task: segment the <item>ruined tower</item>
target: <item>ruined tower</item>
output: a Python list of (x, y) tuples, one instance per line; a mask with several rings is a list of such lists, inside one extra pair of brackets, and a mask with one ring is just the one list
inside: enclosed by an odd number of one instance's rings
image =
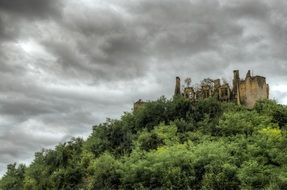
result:
[(252, 76), (250, 70), (249, 70), (246, 75), (245, 79), (240, 81), (239, 88), (239, 94), (240, 102), (244, 105), (249, 108), (252, 108), (255, 104), (257, 100), (268, 99), (269, 97), (269, 86), (266, 82), (266, 78), (261, 76)]
[(180, 82), (180, 77), (177, 76), (176, 78), (176, 82), (174, 96), (181, 95)]
[(233, 73), (234, 74), (233, 81), (233, 87), (232, 91), (233, 95), (233, 99), (235, 100), (238, 105), (240, 105), (240, 93), (239, 89), (240, 81), (239, 70), (234, 70)]
[(134, 103), (134, 109), (133, 107), (134, 112), (138, 111), (140, 108), (144, 106), (146, 102), (142, 101), (142, 99), (140, 99)]

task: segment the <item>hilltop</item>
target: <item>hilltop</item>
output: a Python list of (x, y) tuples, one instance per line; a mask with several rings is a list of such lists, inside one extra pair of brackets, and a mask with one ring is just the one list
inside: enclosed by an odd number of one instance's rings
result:
[(172, 99), (160, 98), (156, 101), (149, 101), (132, 113), (124, 113), (119, 121), (109, 119), (104, 123), (94, 126), (91, 135), (85, 140), (78, 138), (73, 138), (68, 142), (58, 145), (52, 150), (45, 150), (35, 153), (34, 161), (28, 166), (12, 164), (8, 165), (6, 173), (0, 182), (0, 189), (6, 190), (23, 189), (27, 190), (64, 189), (210, 189), (285, 189), (287, 185), (287, 135), (286, 131), (287, 123), (287, 108), (271, 100), (258, 101), (252, 109), (229, 102), (221, 102), (212, 97), (194, 102), (181, 96), (177, 96)]

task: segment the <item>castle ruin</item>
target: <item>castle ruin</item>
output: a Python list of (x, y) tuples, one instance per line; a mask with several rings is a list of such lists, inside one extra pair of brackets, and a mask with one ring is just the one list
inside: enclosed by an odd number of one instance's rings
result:
[(247, 73), (245, 79), (240, 79), (239, 70), (234, 70), (233, 73), (234, 74), (232, 88), (227, 82), (221, 83), (220, 79), (213, 80), (211, 79), (205, 79), (198, 88), (188, 86), (183, 88), (183, 92), (181, 89), (180, 78), (176, 77), (175, 93), (173, 94), (176, 96), (180, 95), (194, 101), (201, 99), (204, 99), (210, 97), (216, 97), (220, 101), (235, 102), (239, 105), (243, 105), (249, 108), (253, 108), (257, 100), (268, 99), (269, 97), (269, 86), (266, 82), (266, 78), (262, 76), (251, 76), (250, 69)]
[[(269, 99), (269, 86), (266, 82), (266, 78), (262, 76), (252, 76), (250, 70), (247, 73), (245, 79), (240, 79), (239, 70), (233, 70), (233, 76), (232, 87), (226, 82), (224, 80), (222, 85), (220, 79), (214, 79), (216, 80), (208, 79), (204, 79), (199, 87), (195, 87), (189, 86), (190, 80), (187, 86), (183, 87), (183, 90), (181, 90), (181, 82), (180, 77), (176, 76), (176, 81), (174, 95), (177, 96), (182, 96), (192, 101), (197, 101), (201, 99), (209, 98), (210, 97), (214, 97), (223, 102), (234, 102), (240, 105), (246, 106), (248, 108), (253, 108), (257, 100)], [(146, 103), (140, 99), (134, 103), (134, 107), (133, 110), (136, 111)]]

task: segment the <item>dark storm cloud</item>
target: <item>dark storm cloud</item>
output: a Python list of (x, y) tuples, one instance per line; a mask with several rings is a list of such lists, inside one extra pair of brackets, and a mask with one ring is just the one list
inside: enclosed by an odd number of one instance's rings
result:
[[(283, 56), (282, 48), (273, 47), (273, 42), (264, 43), (264, 40), (277, 40), (272, 31), (268, 36), (261, 31), (273, 30), (272, 16), (276, 9), (266, 1), (213, 1), (209, 0), (201, 1), (191, 1), (187, 0), (173, 1), (169, 0), (163, 1), (146, 1), (125, 1), (121, 2), (109, 1), (101, 7), (83, 6), (79, 8), (81, 15), (74, 11), (74, 6), (68, 7), (61, 23), (63, 27), (61, 32), (73, 39), (73, 44), (67, 41), (61, 42), (50, 40), (44, 44), (49, 51), (56, 56), (64, 71), (78, 70), (70, 73), (83, 72), (86, 77), (92, 70), (94, 81), (102, 80), (129, 79), (144, 75), (149, 71), (150, 65), (154, 60), (158, 61), (157, 66), (170, 72), (170, 64), (174, 68), (172, 61), (177, 62), (175, 69), (186, 68), (200, 72), (209, 70), (205, 65), (220, 70), (222, 65), (239, 62), (243, 63), (255, 59), (254, 53), (246, 49), (246, 44), (257, 45), (256, 51), (261, 48), (267, 51), (258, 51), (264, 56)], [(254, 25), (253, 30), (259, 33), (249, 34), (248, 25)], [(210, 54), (217, 58), (208, 61)], [(207, 55), (207, 64), (197, 59), (204, 60)]]
[(0, 0), (0, 8), (1, 12), (10, 13), (15, 14), (19, 16), (30, 17), (41, 17), (39, 18), (48, 17), (52, 17), (58, 15), (60, 15), (61, 11), (60, 12), (61, 4), (62, 0), (11, 0)]
[(105, 79), (109, 80), (119, 78), (124, 78), (129, 79), (138, 77), (143, 75), (146, 70), (146, 66), (149, 56), (145, 31), (141, 31), (134, 21), (128, 21), (127, 18), (120, 13), (106, 8), (101, 8), (98, 10), (89, 10), (92, 8), (84, 7), (80, 8), (83, 14), (78, 14), (74, 11), (74, 7), (67, 7), (66, 13), (61, 21), (63, 27), (59, 29), (60, 35), (66, 36), (66, 40), (56, 40), (50, 39), (42, 42), (45, 48), (57, 58), (57, 60), (62, 67), (64, 71), (71, 71), (76, 68), (77, 72), (83, 72), (86, 77), (93, 73), (93, 78), (98, 81), (99, 80)]
[(109, 8), (109, 6), (92, 11), (91, 8), (82, 9), (82, 14), (73, 11), (69, 12), (69, 7), (62, 21), (64, 28), (59, 32), (67, 33), (73, 41), (73, 45), (67, 41), (59, 42), (48, 41), (43, 43), (46, 47), (57, 59), (63, 68), (72, 69), (77, 67), (77, 72), (84, 71), (94, 71), (94, 77), (96, 80), (101, 79), (114, 80), (112, 79), (134, 78), (145, 75), (148, 70), (146, 70), (152, 59), (160, 59), (164, 62), (169, 62), (169, 59), (177, 58), (186, 59), (195, 54), (208, 51), (217, 51), (221, 49), (221, 40), (232, 43), (236, 38), (242, 35), (242, 27), (225, 15), (228, 12), (222, 8), (217, 1), (192, 2), (186, 0), (177, 2), (171, 1), (147, 1), (131, 2), (129, 5), (120, 3), (115, 5), (117, 10)]
[(286, 58), (287, 24), (286, 2), (282, 0), (269, 1), (265, 0), (160, 0), (109, 0), (105, 1), (97, 0), (0, 0), (0, 145), (0, 169), (3, 173), (6, 164), (15, 161), (30, 161), (35, 152), (78, 135), (85, 136), (90, 133), (91, 126), (102, 121), (107, 117), (115, 118), (132, 107), (132, 102), (138, 99), (155, 99), (162, 95), (172, 96), (175, 76), (187, 77), (191, 76), (194, 84), (206, 77), (231, 79), (233, 69), (240, 69), (242, 77), (248, 69), (252, 69), (254, 73), (266, 76), (271, 88), (271, 96), (287, 104), (286, 94), (287, 90), (286, 82), (287, 78)]
[(63, 5), (63, 1), (61, 0), (4, 0), (0, 0), (0, 43), (4, 41), (15, 40), (20, 34), (22, 30), (22, 27), (25, 27), (25, 25), (29, 25), (30, 22), (35, 22), (39, 20), (48, 19), (59, 19), (61, 16)]
[(5, 30), (4, 26), (4, 22), (2, 18), (0, 16), (0, 41), (4, 40), (4, 39), (8, 38), (8, 35), (6, 31)]
[(270, 11), (270, 9), (266, 1), (256, 1), (242, 0), (240, 1), (231, 1), (231, 3), (227, 3), (226, 7), (228, 12), (229, 12), (230, 16), (237, 18), (243, 17), (249, 19), (258, 19), (262, 20), (266, 19), (269, 15)]

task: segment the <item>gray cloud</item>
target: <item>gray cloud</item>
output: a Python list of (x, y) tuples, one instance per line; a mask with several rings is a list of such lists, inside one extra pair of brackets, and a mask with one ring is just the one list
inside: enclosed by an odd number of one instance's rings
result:
[(40, 18), (47, 17), (52, 17), (56, 15), (60, 15), (61, 11), (60, 10), (61, 4), (61, 0), (60, 1), (56, 0), (23, 0), (19, 1), (15, 0), (1, 0), (0, 3), (0, 10), (4, 12), (9, 13), (15, 14), (20, 16), (29, 17), (36, 17)]
[(38, 20), (59, 19), (61, 18), (61, 16), (63, 5), (63, 0), (23, 0), (19, 1), (15, 0), (0, 0), (0, 43), (4, 41), (4, 42), (8, 41), (19, 40), (18, 38), (22, 35), (24, 28), (32, 22), (37, 22)]
[(129, 111), (133, 102), (139, 98), (146, 99), (155, 99), (162, 95), (172, 96), (175, 76), (190, 77), (195, 84), (205, 77), (231, 79), (233, 69), (240, 69), (243, 76), (248, 69), (252, 69), (254, 73), (266, 76), (271, 86), (271, 95), (281, 102), (287, 103), (286, 95), (287, 91), (286, 40), (287, 24), (286, 2), (282, 0), (267, 1), (251, 0), (142, 0), (137, 1), (125, 0), (121, 1), (113, 0), (102, 1), (78, 0), (26, 0), (16, 1), (0, 0), (0, 140), (1, 145), (0, 152), (0, 173), (4, 173), (5, 165), (11, 162), (30, 162), (35, 151), (50, 147), (73, 136), (88, 136), (92, 125), (104, 121), (106, 117), (116, 118), (124, 111)]

